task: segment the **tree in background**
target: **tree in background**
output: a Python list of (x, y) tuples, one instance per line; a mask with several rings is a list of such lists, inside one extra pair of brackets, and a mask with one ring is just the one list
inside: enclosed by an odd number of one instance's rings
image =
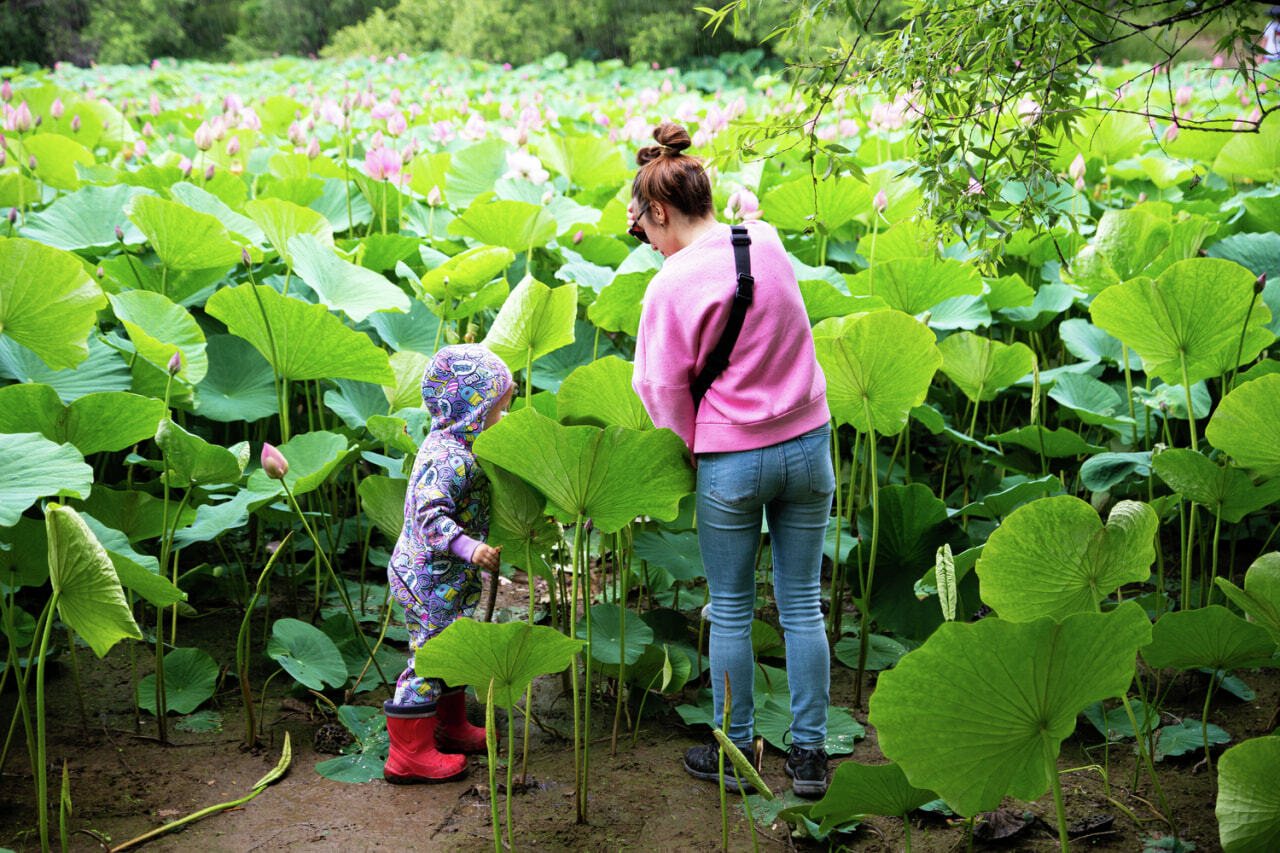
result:
[(83, 44), (79, 35), (88, 22), (90, 3), (86, 0), (6, 0), (0, 7), (0, 64), (15, 65), (25, 61), (47, 66), (60, 59), (85, 65), (93, 55), (92, 45)]
[(239, 58), (249, 58), (255, 55), (280, 54), (317, 55), (342, 28), (365, 20), (371, 15), (393, 4), (395, 0), (244, 0), (238, 3), (240, 7), (239, 27), (229, 45), (231, 52)]

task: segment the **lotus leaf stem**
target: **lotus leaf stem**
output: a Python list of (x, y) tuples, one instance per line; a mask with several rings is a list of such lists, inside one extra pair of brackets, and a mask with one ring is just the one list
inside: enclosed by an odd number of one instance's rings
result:
[(856, 676), (854, 702), (856, 707), (862, 708), (862, 688), (869, 646), (869, 634), (870, 622), (869, 613), (874, 577), (878, 538), (879, 522), (878, 477), (874, 427), (868, 398), (864, 394), (863, 399), (864, 414), (867, 420), (867, 447), (870, 464), (872, 514), (872, 537), (865, 583), (862, 592), (862, 605), (860, 609), (859, 648), (859, 663)]

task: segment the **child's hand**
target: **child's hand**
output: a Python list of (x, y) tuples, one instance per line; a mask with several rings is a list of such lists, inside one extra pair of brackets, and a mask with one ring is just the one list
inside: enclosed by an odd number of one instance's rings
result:
[(471, 562), (484, 569), (491, 572), (497, 571), (500, 565), (500, 555), (501, 547), (497, 548), (491, 547), (484, 543), (481, 543), (476, 546), (471, 556)]

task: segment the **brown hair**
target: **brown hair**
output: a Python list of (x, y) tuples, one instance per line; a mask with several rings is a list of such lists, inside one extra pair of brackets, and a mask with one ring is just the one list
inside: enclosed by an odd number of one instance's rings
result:
[(702, 217), (713, 210), (711, 187), (702, 160), (682, 153), (692, 143), (689, 134), (683, 127), (672, 122), (663, 122), (654, 130), (653, 137), (658, 144), (641, 148), (635, 158), (640, 167), (632, 184), (633, 198), (650, 203), (656, 201), (673, 206), (689, 217)]

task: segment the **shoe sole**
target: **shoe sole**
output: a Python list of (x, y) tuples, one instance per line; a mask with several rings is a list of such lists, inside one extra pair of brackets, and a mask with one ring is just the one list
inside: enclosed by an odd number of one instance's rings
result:
[(451, 776), (438, 778), (415, 776), (405, 776), (391, 775), (384, 773), (384, 780), (394, 785), (428, 784), (442, 783), (460, 780), (467, 775), (467, 769), (465, 766), (461, 771)]
[(825, 777), (822, 781), (797, 779), (788, 765), (784, 767), (787, 776), (792, 779), (792, 790), (796, 795), (804, 797), (822, 797), (827, 791), (829, 786)]
[[(726, 790), (735, 793), (743, 791), (747, 793), (755, 793), (754, 786), (749, 783), (745, 783), (740, 786), (726, 763), (726, 771), (724, 781)], [(690, 775), (701, 780), (712, 782), (718, 785), (720, 777), (718, 773), (710, 773), (698, 770), (685, 761), (683, 765), (686, 772)]]
[(487, 745), (484, 743), (474, 746), (468, 747), (467, 745), (443, 738), (437, 738), (435, 741), (436, 748), (441, 752), (448, 754), (458, 754), (477, 755), (487, 753)]

